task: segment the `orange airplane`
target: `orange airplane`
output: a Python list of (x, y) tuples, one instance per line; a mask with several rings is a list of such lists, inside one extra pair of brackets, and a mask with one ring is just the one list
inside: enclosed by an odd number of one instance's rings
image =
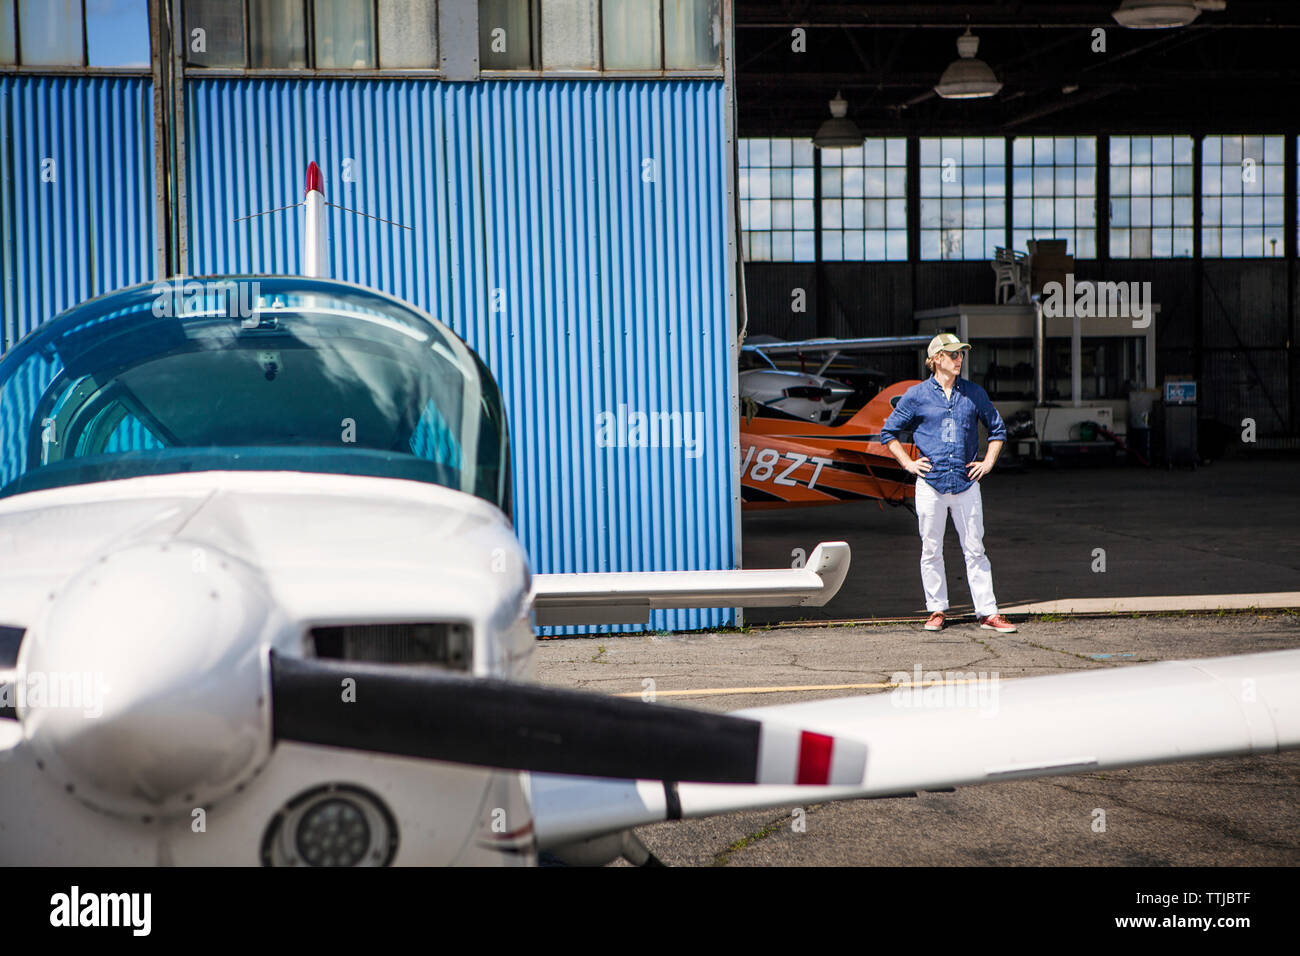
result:
[[(915, 497), (914, 481), (879, 441), (880, 431), (894, 404), (917, 380), (906, 380), (887, 387), (842, 425), (822, 425), (794, 420), (757, 417), (741, 419), (741, 475), (742, 501), (744, 509), (757, 509), (827, 504), (871, 498), (900, 505)], [(908, 443), (902, 447), (915, 458), (915, 449)]]
[[(917, 380), (906, 380), (886, 387), (842, 424), (827, 424), (800, 418), (773, 408), (771, 403), (744, 402), (740, 433), (742, 506), (747, 510), (831, 504), (873, 498), (880, 503), (907, 504), (915, 497), (915, 482), (880, 442), (880, 431), (896, 403)], [(746, 346), (748, 350), (761, 352), (765, 359), (772, 354), (832, 353), (818, 371), (825, 371), (838, 353), (914, 346), (928, 341), (928, 336), (902, 336), (867, 340), (819, 340)], [(818, 377), (816, 385), (827, 385), (824, 402), (843, 404), (839, 383)], [(915, 458), (915, 447), (905, 443), (904, 449)], [(805, 385), (800, 393), (817, 391)]]

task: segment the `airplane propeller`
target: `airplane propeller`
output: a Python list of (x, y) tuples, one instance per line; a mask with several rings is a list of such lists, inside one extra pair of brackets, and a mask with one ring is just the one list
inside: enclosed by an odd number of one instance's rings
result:
[[(516, 682), (341, 661), (271, 656), (273, 739), (509, 769), (600, 777), (717, 783), (861, 784), (865, 772), (866, 748), (862, 743), (754, 720)], [(348, 678), (355, 681), (350, 694), (343, 693)]]

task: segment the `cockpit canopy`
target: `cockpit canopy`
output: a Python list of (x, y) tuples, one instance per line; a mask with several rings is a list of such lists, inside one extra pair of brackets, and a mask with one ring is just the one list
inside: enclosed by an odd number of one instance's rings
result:
[(88, 301), (38, 328), (0, 360), (0, 498), (39, 489), (150, 475), (213, 470), (275, 470), (388, 477), (429, 482), (484, 497), (510, 516), (509, 443), (500, 393), (489, 371), (469, 348), (443, 324), (389, 296), (338, 281), (302, 278), (234, 276), (211, 279), (178, 279), (136, 286)]

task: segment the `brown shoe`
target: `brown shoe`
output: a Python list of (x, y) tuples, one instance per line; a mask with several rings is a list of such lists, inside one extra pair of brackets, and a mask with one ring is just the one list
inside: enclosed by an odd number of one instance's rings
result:
[(993, 630), (1003, 633), (1013, 633), (1017, 631), (1017, 627), (1009, 622), (1000, 614), (995, 614), (980, 619), (981, 628)]
[(940, 631), (944, 628), (945, 620), (944, 612), (939, 611), (932, 612), (923, 626), (926, 631)]

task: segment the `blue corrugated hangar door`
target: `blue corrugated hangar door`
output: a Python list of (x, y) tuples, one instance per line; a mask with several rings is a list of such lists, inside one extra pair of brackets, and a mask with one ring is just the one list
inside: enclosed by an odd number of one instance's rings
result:
[[(503, 388), (513, 433), (515, 524), (537, 571), (731, 569), (735, 561), (737, 484), (731, 457), (737, 423), (728, 411), (730, 386), (724, 86), (719, 80), (490, 80), (468, 84), (416, 79), (210, 79), (186, 81), (190, 272), (294, 273), (300, 269), (300, 209), (236, 222), (237, 218), (300, 201), (305, 165), (314, 158), (323, 169), (328, 200), (407, 228), (331, 209), (331, 274), (409, 299), (448, 324), (482, 355)], [(733, 610), (654, 612), (651, 629), (696, 629), (732, 623)]]
[(85, 299), (154, 277), (152, 83), (140, 77), (20, 76), (0, 75), (0, 292), (3, 309), (2, 351), (42, 322)]

